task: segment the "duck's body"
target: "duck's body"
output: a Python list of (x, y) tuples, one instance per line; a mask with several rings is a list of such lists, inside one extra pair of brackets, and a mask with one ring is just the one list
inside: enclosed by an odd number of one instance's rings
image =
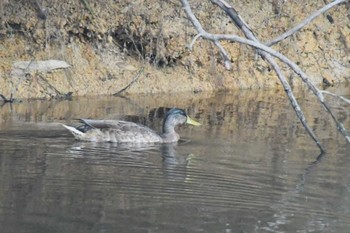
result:
[(186, 123), (194, 125), (200, 125), (199, 123), (191, 119), (182, 109), (174, 108), (167, 113), (163, 125), (163, 133), (159, 135), (153, 130), (145, 126), (133, 122), (117, 120), (103, 120), (81, 119), (83, 125), (77, 128), (69, 126), (63, 125), (66, 128), (72, 133), (77, 140), (85, 141), (102, 142), (135, 143), (167, 143), (176, 142), (181, 138), (175, 131), (175, 125)]

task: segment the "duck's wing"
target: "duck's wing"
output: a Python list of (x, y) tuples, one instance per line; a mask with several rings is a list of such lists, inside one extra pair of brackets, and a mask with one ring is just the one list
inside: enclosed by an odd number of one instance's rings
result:
[(115, 137), (117, 142), (161, 142), (162, 138), (153, 130), (147, 127), (133, 122), (118, 120), (105, 120), (85, 119), (81, 119), (81, 122), (87, 125), (93, 129), (98, 129), (105, 133), (111, 134)]
[(156, 132), (151, 129), (145, 126), (132, 122), (128, 121), (116, 120), (104, 120), (86, 119), (80, 119), (80, 121), (86, 125), (92, 127), (90, 128), (103, 129), (116, 129), (124, 131), (147, 131)]
[(86, 125), (91, 127), (92, 128), (102, 129), (109, 128), (119, 128), (121, 123), (120, 122), (122, 121), (116, 120), (104, 120), (86, 119), (79, 119), (81, 123), (82, 123)]

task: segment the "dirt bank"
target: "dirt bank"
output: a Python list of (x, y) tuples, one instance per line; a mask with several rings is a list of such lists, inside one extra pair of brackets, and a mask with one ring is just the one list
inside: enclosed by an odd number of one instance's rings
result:
[[(232, 56), (233, 71), (224, 70), (222, 59), (216, 47), (208, 41), (198, 40), (190, 53), (186, 47), (197, 34), (183, 12), (180, 1), (164, 1), (150, 0), (146, 1), (78, 0), (13, 1), (5, 0), (0, 3), (0, 91), (5, 97), (13, 94), (15, 98), (51, 98), (71, 93), (76, 96), (93, 95), (111, 95), (123, 89), (135, 78), (139, 70), (144, 67), (143, 72), (124, 93), (151, 93), (191, 91), (195, 92), (222, 89), (232, 89), (263, 88), (279, 86), (278, 81), (274, 73), (265, 62), (255, 56), (254, 50), (246, 46), (233, 43), (222, 43)], [(274, 47), (299, 64), (316, 84), (321, 84), (324, 79), (334, 82), (349, 80), (350, 66), (349, 50), (350, 46), (350, 33), (349, 4), (343, 4), (321, 16), (299, 32)], [(312, 12), (324, 6), (325, 1), (321, 0), (286, 1), (272, 0), (233, 1), (232, 3), (262, 41), (268, 41), (296, 24)], [(223, 13), (208, 1), (194, 0), (190, 2), (197, 16), (209, 32), (241, 34)], [(52, 67), (45, 70), (34, 69), (32, 65), (49, 60), (65, 61), (69, 68)], [(21, 61), (28, 61), (28, 67), (20, 68), (15, 64)], [(299, 84), (295, 75), (290, 75), (290, 79), (295, 85)]]

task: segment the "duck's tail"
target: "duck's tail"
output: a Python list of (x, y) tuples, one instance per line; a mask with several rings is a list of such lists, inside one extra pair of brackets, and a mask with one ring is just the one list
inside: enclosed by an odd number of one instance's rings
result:
[(62, 124), (62, 126), (69, 130), (74, 136), (76, 139), (81, 139), (83, 137), (84, 133), (80, 131), (73, 127), (65, 125), (66, 124)]

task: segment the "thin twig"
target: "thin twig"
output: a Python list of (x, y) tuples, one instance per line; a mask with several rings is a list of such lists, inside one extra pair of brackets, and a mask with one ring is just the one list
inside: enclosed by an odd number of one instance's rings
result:
[[(198, 38), (201, 37), (206, 37), (201, 33), (203, 32), (207, 33), (202, 27), (200, 23), (196, 18), (192, 12), (192, 15), (186, 14), (191, 18), (190, 20), (195, 27), (199, 33), (199, 34), (196, 35), (189, 46), (190, 49), (192, 49), (193, 45)], [(228, 54), (224, 48), (221, 45), (217, 39), (214, 43), (219, 49), (224, 59), (225, 68), (228, 70), (231, 70), (232, 68), (231, 59), (230, 59)], [(190, 7), (187, 1), (182, 1), (184, 8), (188, 8), (191, 11)], [(185, 10), (187, 13), (186, 9)]]
[(134, 77), (130, 83), (123, 88), (117, 92), (112, 95), (115, 96), (120, 96), (120, 94), (126, 90), (141, 77), (141, 73), (143, 72), (144, 68), (145, 67), (141, 67), (137, 74)]
[(197, 34), (193, 39), (192, 41), (188, 47), (189, 50), (192, 50), (193, 49), (193, 45), (198, 38), (201, 37), (201, 34)]
[(228, 70), (232, 70), (232, 66), (231, 59), (228, 54), (224, 48), (220, 43), (219, 41), (214, 41), (214, 43), (219, 49), (224, 59), (224, 64), (226, 69)]
[(35, 0), (36, 6), (37, 4), (38, 12), (38, 17), (43, 20), (46, 20), (48, 15), (48, 11), (47, 8), (41, 6), (37, 0)]
[(320, 91), (324, 94), (330, 95), (334, 97), (338, 98), (349, 104), (350, 104), (350, 99), (344, 97), (330, 92), (323, 90)]
[(305, 19), (300, 23), (288, 31), (277, 37), (269, 42), (265, 43), (267, 46), (271, 46), (283, 40), (292, 35), (308, 24), (317, 17), (328, 10), (335, 6), (348, 1), (350, 0), (336, 0), (326, 5), (320, 9), (313, 13), (308, 17)]
[(81, 0), (81, 1), (84, 5), (85, 7), (89, 12), (93, 17), (94, 15), (94, 13), (92, 9), (87, 1), (88, 0)]

